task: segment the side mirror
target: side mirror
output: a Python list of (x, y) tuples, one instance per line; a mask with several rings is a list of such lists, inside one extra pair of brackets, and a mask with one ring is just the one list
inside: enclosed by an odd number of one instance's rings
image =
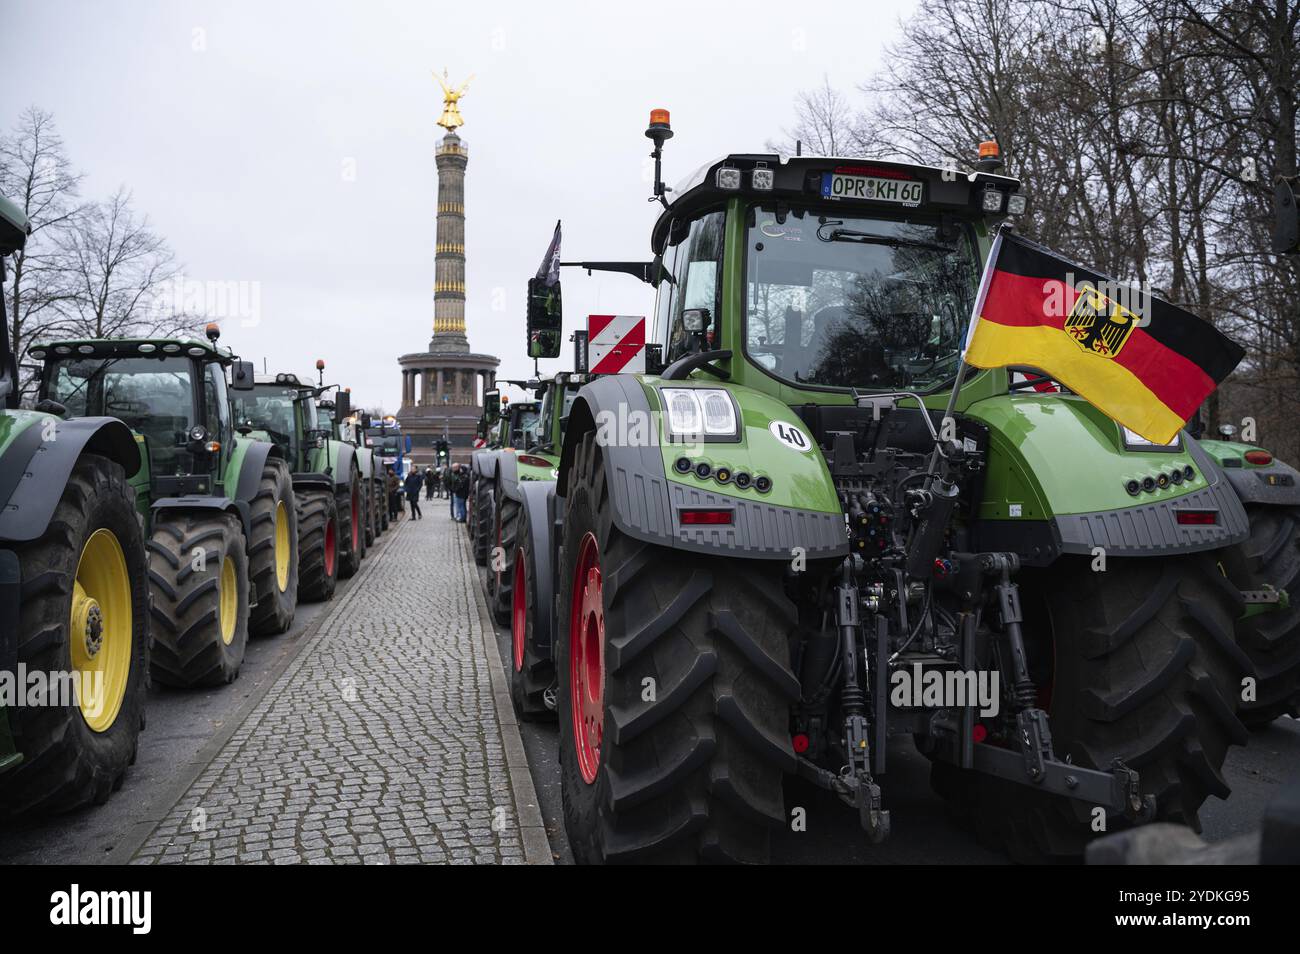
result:
[(405, 445), (405, 452), (409, 454), (413, 448), (413, 444), (412, 437), (408, 434), (405, 438), (404, 447)]
[(253, 363), (248, 361), (235, 361), (231, 367), (231, 390), (240, 391), (253, 391), (255, 373)]
[(527, 355), (533, 358), (557, 358), (560, 354), (561, 346), (562, 312), (561, 287), (558, 280), (552, 287), (535, 277), (528, 282), (527, 307)]
[(362, 431), (370, 429), (373, 423), (371, 415), (367, 412), (360, 412), (359, 421), (360, 427)]
[(500, 416), (500, 392), (497, 390), (490, 390), (484, 393), (484, 415), (487, 421), (494, 421)]
[(350, 395), (347, 391), (341, 390), (335, 394), (335, 420), (340, 423), (351, 416), (350, 399)]

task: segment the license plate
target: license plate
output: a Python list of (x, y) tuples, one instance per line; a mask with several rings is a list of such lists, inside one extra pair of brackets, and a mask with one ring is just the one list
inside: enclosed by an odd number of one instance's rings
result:
[(922, 202), (922, 181), (861, 176), (838, 173), (823, 173), (821, 193), (823, 197), (835, 199), (867, 200), (889, 202), (911, 207), (917, 206)]

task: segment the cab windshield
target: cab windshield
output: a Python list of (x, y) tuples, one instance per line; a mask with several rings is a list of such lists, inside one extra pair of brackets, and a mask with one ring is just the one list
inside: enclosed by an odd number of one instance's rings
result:
[(933, 221), (868, 218), (845, 214), (754, 207), (748, 214), (746, 259), (746, 350), (754, 361), (774, 375), (796, 385), (871, 390), (933, 390), (949, 380), (956, 370), (979, 275), (978, 256), (968, 226), (944, 229)]
[(516, 449), (526, 449), (537, 444), (539, 440), (539, 413), (535, 405), (521, 408), (511, 415), (509, 439), (510, 446)]
[(187, 449), (190, 431), (196, 423), (194, 412), (192, 366), (187, 358), (81, 358), (54, 361), (49, 369), (47, 396), (67, 408), (70, 417), (103, 416), (115, 417), (146, 438), (152, 471), (157, 475), (170, 476), (190, 472), (192, 461)]
[(295, 402), (298, 393), (296, 388), (276, 385), (259, 386), (251, 392), (236, 393), (233, 403), (236, 426), (250, 426), (256, 430), (265, 431), (273, 442), (296, 453)]

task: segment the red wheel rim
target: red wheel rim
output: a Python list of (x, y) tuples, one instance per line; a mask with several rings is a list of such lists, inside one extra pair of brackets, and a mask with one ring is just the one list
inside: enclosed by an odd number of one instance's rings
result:
[(354, 485), (352, 489), (352, 513), (351, 526), (352, 548), (355, 552), (359, 547), (359, 537), (360, 531), (359, 518), (361, 510), (360, 505), (360, 495), (358, 486)]
[(336, 549), (336, 534), (334, 520), (327, 523), (325, 531), (324, 558), (324, 565), (327, 576), (333, 576), (335, 571)]
[(603, 735), (604, 651), (604, 620), (603, 589), (597, 541), (589, 531), (581, 541), (573, 581), (569, 635), (569, 675), (570, 703), (575, 748), (579, 767), (584, 783), (593, 784), (600, 762), (600, 752)]
[(512, 638), (514, 669), (517, 673), (523, 670), (526, 630), (526, 597), (525, 593), (526, 571), (524, 552), (521, 548), (516, 551), (514, 574), (514, 588), (512, 596)]

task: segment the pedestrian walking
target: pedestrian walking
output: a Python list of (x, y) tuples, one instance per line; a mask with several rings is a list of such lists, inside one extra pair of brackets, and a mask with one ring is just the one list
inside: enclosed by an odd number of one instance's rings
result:
[(424, 483), (424, 476), (414, 467), (405, 479), (405, 491), (411, 510), (412, 519), (422, 519), (422, 513), (420, 507), (420, 493)]
[(433, 468), (429, 465), (424, 472), (424, 483), (426, 494), (425, 500), (433, 500), (435, 488), (437, 482)]
[(466, 523), (466, 499), (468, 495), (470, 483), (468, 469), (459, 464), (455, 464), (452, 484), (453, 504), (453, 518), (462, 523)]
[(403, 511), (401, 500), (401, 482), (393, 469), (389, 467), (387, 471), (387, 480), (388, 502), (390, 521), (396, 522), (399, 518)]
[(449, 503), (449, 515), (455, 520), (455, 511), (454, 496), (452, 489), (455, 471), (461, 465), (457, 464), (450, 464), (444, 469), (443, 480), (444, 489)]

